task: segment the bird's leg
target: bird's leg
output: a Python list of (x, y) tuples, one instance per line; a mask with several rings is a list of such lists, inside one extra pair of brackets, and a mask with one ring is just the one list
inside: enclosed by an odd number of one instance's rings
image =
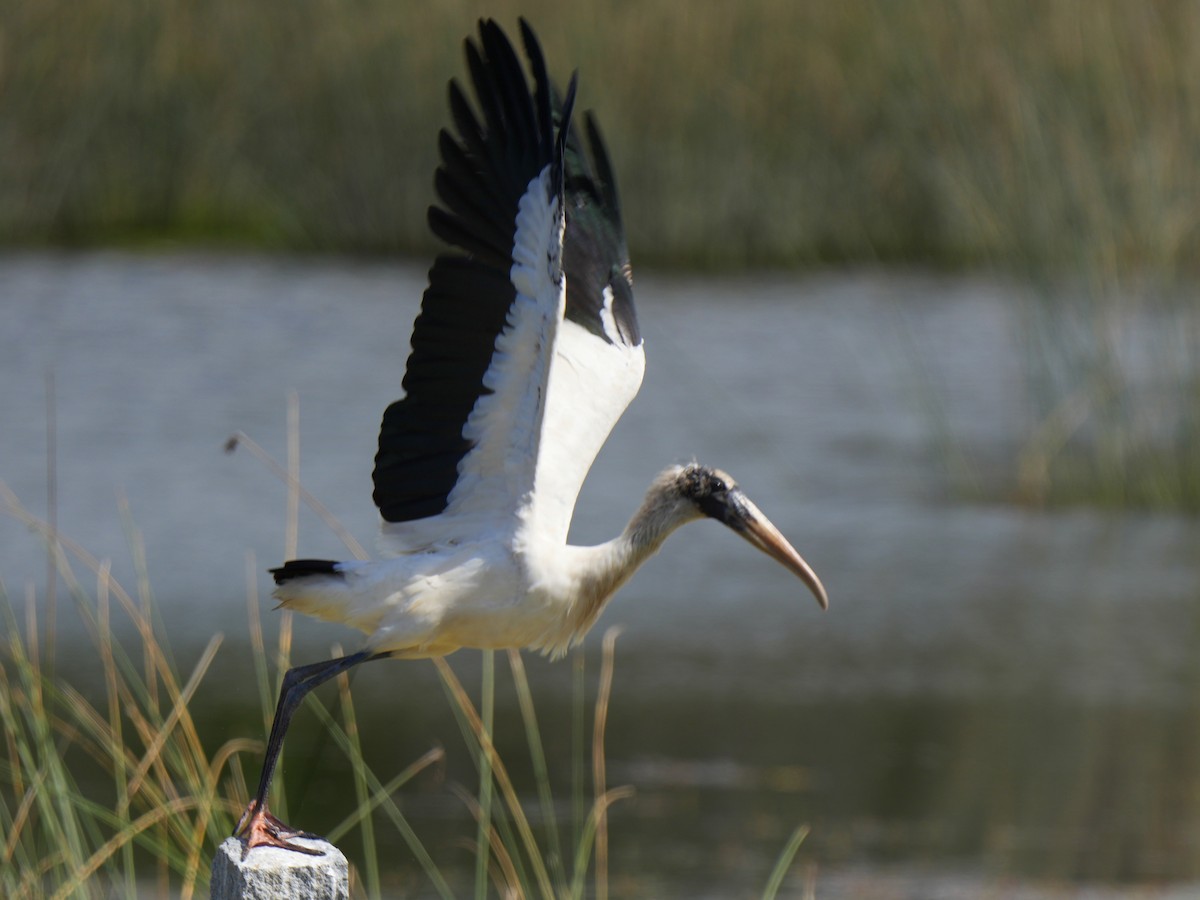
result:
[(317, 836), (290, 828), (269, 812), (266, 798), (282, 746), (284, 736), (294, 713), (306, 695), (314, 688), (361, 662), (387, 657), (388, 653), (372, 654), (368, 651), (361, 651), (355, 654), (290, 669), (284, 677), (271, 731), (268, 741), (258, 788), (255, 797), (250, 802), (235, 828), (234, 835), (246, 838), (246, 846), (243, 856), (256, 846), (274, 846), (299, 852), (319, 855), (319, 852), (289, 842), (291, 838)]

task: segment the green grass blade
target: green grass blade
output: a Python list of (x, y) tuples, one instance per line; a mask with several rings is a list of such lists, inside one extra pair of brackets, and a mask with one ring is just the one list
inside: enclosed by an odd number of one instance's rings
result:
[(543, 831), (548, 849), (548, 861), (551, 874), (560, 894), (566, 891), (566, 878), (549, 774), (535, 708), (520, 651), (510, 649), (508, 656), (527, 738), (544, 825)]
[[(488, 863), (490, 856), (490, 842), (488, 838), (491, 825), (493, 786), (491, 760), (481, 741), (478, 763), (479, 777), (479, 820), (476, 853), (475, 894), (476, 900), (486, 900), (488, 884)], [(482, 653), (482, 675), (480, 713), (481, 723), (486, 741), (493, 732), (494, 722), (494, 651), (485, 649)]]
[(805, 824), (796, 828), (783, 849), (777, 861), (762, 895), (762, 900), (774, 900), (779, 890), (797, 852), (810, 831), (809, 825)]

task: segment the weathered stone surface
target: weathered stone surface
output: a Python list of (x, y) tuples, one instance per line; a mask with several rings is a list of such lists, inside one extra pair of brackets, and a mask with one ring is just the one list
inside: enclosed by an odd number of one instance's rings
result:
[(333, 845), (321, 840), (294, 839), (299, 845), (323, 851), (319, 857), (271, 847), (257, 847), (242, 859), (244, 844), (231, 836), (222, 843), (212, 864), (211, 900), (344, 900), (349, 898), (348, 864), (344, 855)]

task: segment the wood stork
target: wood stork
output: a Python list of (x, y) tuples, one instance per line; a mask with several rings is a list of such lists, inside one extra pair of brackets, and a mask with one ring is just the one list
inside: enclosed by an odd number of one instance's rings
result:
[(612, 168), (596, 122), (586, 115), (583, 136), (572, 123), (575, 76), (561, 102), (551, 85), (537, 38), (523, 19), (520, 32), (534, 81), (531, 91), (516, 52), (495, 21), (480, 22), (478, 41), (466, 40), (464, 49), (480, 115), (454, 80), (449, 84), (449, 103), (457, 135), (441, 130), (435, 185), (441, 204), (428, 210), (430, 229), (454, 250), (435, 259), (413, 332), (402, 397), (384, 411), (374, 471), (374, 500), (383, 516), (382, 539), (391, 556), (380, 561), (292, 560), (272, 570), (281, 606), (325, 620), (348, 624), (366, 633), (364, 648), (347, 656), (291, 669), (284, 677), (257, 792), (235, 830), (250, 847), (268, 845), (308, 852), (289, 840), (302, 835), (270, 814), (266, 796), (289, 720), (308, 691), (367, 659), (434, 657), (462, 648), (533, 648), (557, 657), (583, 638), (611, 596), (678, 526), (705, 516), (720, 521), (798, 575), (825, 609), (827, 592), (809, 565), (724, 472), (697, 464), (670, 466), (656, 477), (622, 534), (595, 547), (566, 544), (577, 493), (599, 449), (641, 384), (645, 354), (633, 303), (631, 273)]

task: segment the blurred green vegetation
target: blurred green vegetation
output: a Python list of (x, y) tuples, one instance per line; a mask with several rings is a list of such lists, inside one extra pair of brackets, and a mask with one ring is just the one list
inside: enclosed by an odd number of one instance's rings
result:
[(825, 4), (772, 0), (564, 4), (539, 0), (413, 4), (386, 0), (4, 0), (0, 17), (0, 242), (87, 243), (170, 238), (337, 252), (426, 253), (431, 247), (422, 212), (431, 199), (436, 129), (447, 122), (444, 83), (462, 74), (461, 41), (480, 15), (495, 16), (512, 32), (519, 14), (535, 24), (559, 82), (579, 67), (582, 104), (598, 111), (620, 172), (632, 247), (638, 263), (711, 268), (889, 261), (1110, 271), (1117, 266), (1173, 267), (1199, 258), (1197, 168), (1200, 140), (1200, 7), (1193, 3), (1104, 0), (891, 3), (878, 0)]

